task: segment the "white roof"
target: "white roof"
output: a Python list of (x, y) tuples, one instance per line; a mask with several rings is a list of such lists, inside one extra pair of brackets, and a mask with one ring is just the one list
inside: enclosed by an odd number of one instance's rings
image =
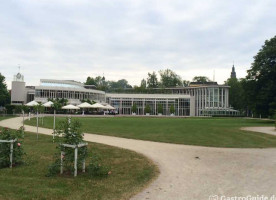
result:
[(78, 105), (77, 106), (77, 107), (82, 108), (93, 108), (92, 105), (86, 102), (85, 102), (83, 103), (82, 103)]
[(79, 107), (69, 104), (70, 105), (63, 106), (62, 109), (81, 109)]
[(30, 106), (30, 107), (38, 105), (39, 104), (35, 101), (32, 101), (30, 102), (24, 105), (29, 106)]
[(45, 107), (52, 107), (53, 104), (55, 104), (51, 101), (49, 101), (45, 103), (42, 105)]
[(167, 99), (190, 98), (190, 95), (176, 94), (135, 94), (117, 93), (108, 93), (107, 92), (106, 97), (117, 98), (128, 98), (147, 99), (159, 99), (157, 98), (163, 99)]

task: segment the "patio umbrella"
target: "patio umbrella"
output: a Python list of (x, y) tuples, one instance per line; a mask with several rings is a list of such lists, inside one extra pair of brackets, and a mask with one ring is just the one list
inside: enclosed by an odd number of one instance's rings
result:
[(86, 102), (85, 102), (83, 103), (82, 103), (78, 105), (77, 106), (77, 107), (82, 108), (93, 108), (92, 105)]
[(55, 104), (51, 101), (49, 101), (45, 103), (42, 105), (45, 107), (52, 107), (53, 104)]
[(105, 104), (105, 109), (112, 110), (114, 110), (117, 109), (112, 106), (108, 104), (106, 106)]
[(30, 102), (24, 105), (31, 107), (36, 106), (39, 104), (37, 102), (33, 100), (33, 101)]
[(106, 107), (99, 103), (96, 103), (92, 105), (91, 108), (99, 108), (103, 109), (106, 108)]
[[(34, 101), (28, 102), (30, 103), (25, 104), (26, 106), (31, 107), (38, 106), (39, 104), (39, 103), (33, 100)], [(38, 109), (36, 112), (36, 118), (37, 124), (36, 122), (37, 126), (37, 140), (38, 138)], [(30, 119), (30, 111), (29, 113), (29, 121)]]
[(74, 110), (81, 109), (79, 107), (69, 104), (70, 105), (63, 106), (62, 109), (64, 109), (71, 110), (69, 109)]
[(83, 109), (83, 111), (82, 115), (84, 115), (84, 108), (93, 108), (92, 105), (86, 102), (82, 103), (76, 106)]

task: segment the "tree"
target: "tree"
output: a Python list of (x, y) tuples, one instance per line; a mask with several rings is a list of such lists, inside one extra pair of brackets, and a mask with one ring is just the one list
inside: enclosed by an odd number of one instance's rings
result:
[(183, 85), (184, 87), (188, 87), (190, 83), (191, 82), (187, 80), (183, 80)]
[(136, 113), (137, 109), (137, 105), (134, 103), (132, 107), (132, 112), (135, 113)]
[(151, 109), (149, 105), (147, 104), (145, 108), (145, 113), (150, 113), (151, 111)]
[(127, 83), (129, 82), (125, 79), (121, 79), (117, 81), (108, 81), (109, 89), (121, 89), (132, 88), (132, 86)]
[(86, 85), (95, 85), (96, 87), (96, 82), (94, 78), (89, 76), (88, 76), (86, 81), (85, 84)]
[(204, 76), (196, 76), (193, 78), (193, 82), (201, 83), (205, 83), (210, 82), (210, 79), (208, 77)]
[(241, 111), (244, 110), (244, 95), (241, 81), (236, 78), (230, 78), (224, 83), (229, 86), (230, 86), (229, 91), (229, 103), (233, 108)]
[(165, 69), (167, 70), (160, 70), (159, 73), (161, 78), (160, 83), (163, 87), (169, 87), (182, 86), (182, 82), (181, 77), (171, 70), (169, 69)]
[(252, 63), (251, 68), (247, 71), (248, 73), (246, 77), (246, 84), (245, 84), (247, 91), (249, 103), (250, 108), (258, 115), (267, 116), (272, 116), (276, 107), (276, 47), (276, 36), (275, 36), (269, 40), (266, 40), (264, 44), (257, 54), (254, 58), (254, 62)]
[(170, 113), (173, 114), (175, 113), (175, 109), (173, 103), (170, 107)]
[(152, 75), (151, 73), (148, 73), (147, 84), (148, 88), (157, 88), (158, 86), (158, 81), (157, 74), (153, 71)]
[(10, 95), (7, 89), (7, 86), (5, 82), (5, 78), (0, 72), (0, 106), (3, 106), (4, 108), (5, 105), (10, 103)]
[(161, 114), (163, 113), (163, 108), (162, 104), (158, 104), (158, 113), (162, 113)]
[(142, 79), (141, 81), (140, 88), (145, 89), (147, 87), (147, 83), (145, 79)]

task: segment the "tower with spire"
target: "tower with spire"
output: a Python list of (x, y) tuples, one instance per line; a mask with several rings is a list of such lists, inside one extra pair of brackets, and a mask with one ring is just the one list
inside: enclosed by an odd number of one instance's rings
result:
[(234, 64), (233, 65), (231, 74), (231, 78), (236, 78), (236, 74)]

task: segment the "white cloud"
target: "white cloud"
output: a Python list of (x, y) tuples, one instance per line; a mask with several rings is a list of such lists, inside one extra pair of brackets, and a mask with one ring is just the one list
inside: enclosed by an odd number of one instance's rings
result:
[(108, 80), (126, 79), (132, 84), (139, 85), (141, 79), (147, 77), (147, 72), (157, 71), (166, 68), (170, 68), (175, 71), (185, 79), (191, 79), (196, 75), (206, 75), (212, 79), (214, 69), (216, 72), (216, 80), (222, 84), (229, 76), (234, 59), (238, 77), (244, 77), (253, 60), (253, 56), (258, 52), (265, 40), (274, 36), (276, 31), (276, 14), (274, 10), (276, 2), (272, 0), (259, 1), (255, 0), (249, 2), (244, 0), (224, 1), (212, 0), (200, 1), (166, 0), (162, 1), (152, 0), (139, 0), (135, 1), (119, 0), (90, 1), (86, 0), (76, 1), (63, 0), (59, 1), (48, 1), (22, 0), (20, 1), (6, 1), (0, 5), (0, 72), (5, 75), (9, 86), (13, 76), (17, 71), (17, 65), (21, 64), (27, 85), (37, 85), (40, 78), (72, 79), (84, 82), (87, 76), (95, 76), (104, 74)]

